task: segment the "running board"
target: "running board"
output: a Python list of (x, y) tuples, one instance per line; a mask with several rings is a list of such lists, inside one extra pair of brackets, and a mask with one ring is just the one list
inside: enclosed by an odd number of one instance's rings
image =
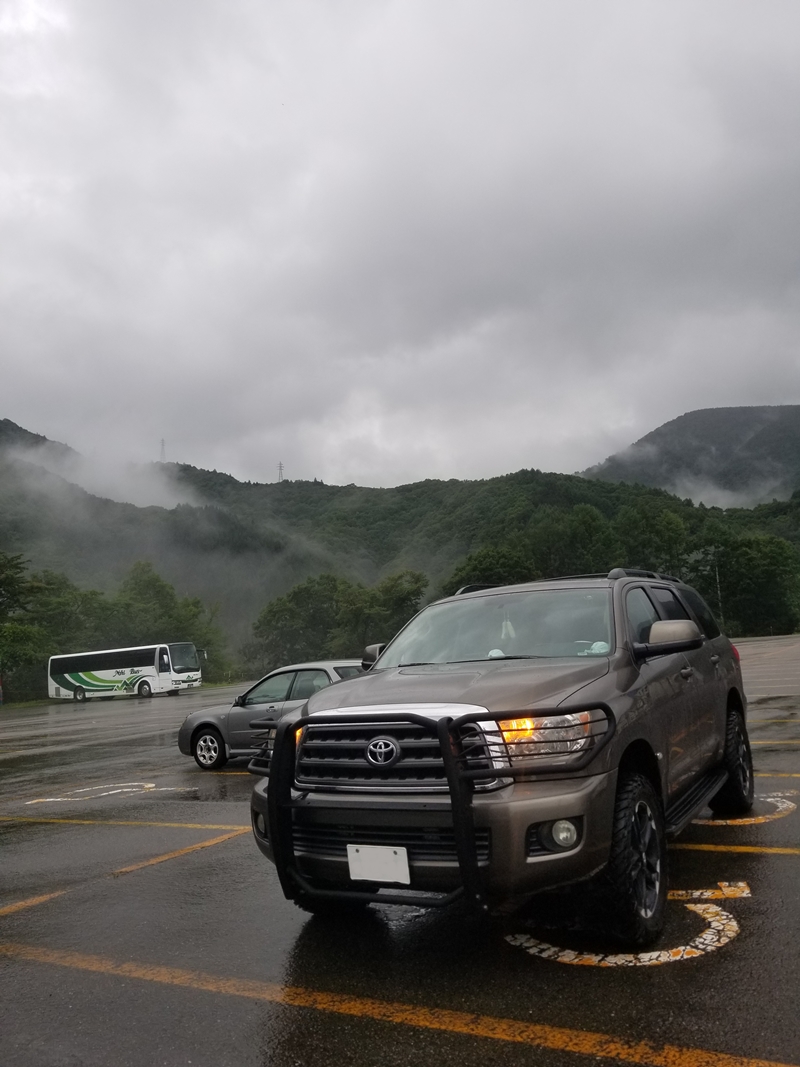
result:
[(707, 773), (671, 804), (667, 808), (665, 815), (667, 834), (674, 835), (683, 830), (694, 817), (719, 790), (727, 780), (729, 775), (726, 770), (716, 769)]

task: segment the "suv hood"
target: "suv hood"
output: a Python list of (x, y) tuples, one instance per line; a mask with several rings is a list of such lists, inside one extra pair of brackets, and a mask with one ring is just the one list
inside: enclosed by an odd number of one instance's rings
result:
[(511, 712), (544, 705), (556, 706), (587, 685), (609, 673), (608, 657), (530, 661), (506, 660), (453, 664), (436, 664), (375, 670), (350, 681), (336, 684), (315, 694), (308, 703), (308, 713), (320, 712), (373, 705), (435, 703), (461, 703), (483, 707), (492, 712)]

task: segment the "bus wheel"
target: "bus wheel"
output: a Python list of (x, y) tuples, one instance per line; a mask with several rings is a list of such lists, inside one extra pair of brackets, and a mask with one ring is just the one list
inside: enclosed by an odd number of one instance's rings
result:
[(142, 681), (139, 686), (137, 691), (140, 698), (148, 698), (152, 696), (152, 688), (150, 684), (146, 681)]
[(73, 696), (73, 700), (80, 702), (85, 702), (86, 698), (86, 694), (85, 690), (81, 687), (77, 687), (74, 691)]

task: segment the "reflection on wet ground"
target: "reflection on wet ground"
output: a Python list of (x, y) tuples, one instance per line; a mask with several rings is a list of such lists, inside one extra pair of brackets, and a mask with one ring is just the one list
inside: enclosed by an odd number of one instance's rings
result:
[[(459, 910), (369, 908), (360, 918), (312, 919), (283, 898), (273, 870), (256, 851), (249, 833), (249, 795), (253, 781), (244, 763), (230, 763), (219, 773), (202, 772), (176, 749), (177, 727), (196, 702), (230, 703), (234, 690), (166, 700), (111, 702), (78, 710), (69, 705), (2, 713), (0, 729), (3, 792), (0, 807), (0, 992), (5, 1008), (0, 1036), (2, 1067), (95, 1064), (313, 1067), (338, 1063), (360, 1067), (419, 1063), (555, 1065), (618, 1059), (658, 1067), (754, 1067), (753, 1061), (800, 1064), (797, 1015), (800, 860), (800, 730), (800, 699), (768, 694), (750, 710), (760, 796), (750, 822), (720, 824), (707, 818), (688, 828), (670, 854), (672, 899), (659, 959), (629, 960), (604, 938), (587, 887), (542, 895), (521, 908), (477, 923)], [(784, 642), (756, 647), (755, 666), (780, 665), (789, 646)]]

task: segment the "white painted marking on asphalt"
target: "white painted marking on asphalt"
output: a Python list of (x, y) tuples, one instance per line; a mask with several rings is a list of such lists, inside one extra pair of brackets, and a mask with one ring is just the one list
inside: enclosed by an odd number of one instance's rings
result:
[(66, 802), (78, 800), (88, 800), (106, 796), (125, 794), (137, 794), (172, 791), (185, 792), (195, 791), (197, 787), (157, 787), (155, 783), (141, 782), (119, 783), (86, 787), (70, 790), (61, 796), (39, 798), (27, 801), (25, 805), (55, 802)]

